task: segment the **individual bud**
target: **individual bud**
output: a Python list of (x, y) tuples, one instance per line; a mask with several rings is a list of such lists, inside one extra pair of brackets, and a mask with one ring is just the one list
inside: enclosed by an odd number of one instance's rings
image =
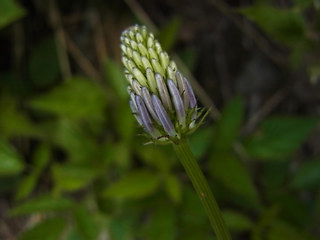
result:
[(155, 110), (160, 121), (164, 129), (168, 135), (172, 137), (176, 136), (176, 132), (172, 123), (169, 117), (160, 100), (157, 95), (153, 94), (152, 97), (152, 101), (155, 108)]
[(140, 32), (136, 33), (136, 39), (138, 43), (142, 43), (143, 42), (143, 38), (141, 34), (139, 33)]
[(132, 58), (133, 57), (132, 50), (130, 47), (127, 47), (126, 50), (126, 55), (130, 58)]
[(141, 119), (139, 113), (138, 115), (138, 111), (135, 104), (134, 104), (132, 100), (130, 100), (129, 103), (131, 110), (133, 114), (140, 126), (144, 125), (143, 124), (142, 120)]
[(160, 64), (159, 63), (156, 59), (152, 58), (151, 61), (154, 71), (157, 72), (163, 76), (166, 76), (164, 71)]
[(125, 74), (126, 79), (127, 79), (130, 84), (131, 86), (133, 81), (133, 76), (130, 74)]
[(173, 102), (178, 120), (180, 124), (183, 127), (185, 127), (186, 121), (186, 116), (184, 107), (183, 102), (180, 95), (179, 91), (174, 83), (171, 79), (168, 79), (168, 84), (170, 93), (172, 97)]
[(131, 39), (130, 44), (132, 48), (132, 49), (137, 50), (137, 44), (133, 39), (132, 41)]
[(157, 41), (155, 41), (154, 45), (154, 49), (155, 48), (157, 53), (159, 54), (163, 51), (162, 50), (160, 43)]
[(154, 42), (154, 38), (153, 38), (150, 36), (149, 35), (147, 42), (147, 47), (149, 48), (153, 48)]
[(134, 67), (132, 70), (134, 76), (142, 86), (146, 86), (147, 85), (147, 81), (145, 77), (138, 68)]
[(142, 26), (141, 28), (141, 32), (144, 39), (146, 39), (148, 34), (148, 32), (145, 26)]
[(148, 51), (145, 46), (141, 43), (138, 43), (138, 48), (139, 50), (141, 55), (147, 57), (149, 56)]
[(141, 97), (141, 86), (137, 80), (133, 80), (132, 83), (132, 87), (136, 94), (140, 95)]
[(126, 37), (124, 37), (123, 40), (126, 45), (129, 45), (130, 43), (130, 39)]
[(192, 88), (190, 84), (186, 78), (184, 78), (185, 82), (187, 86), (188, 93), (190, 108), (195, 108), (197, 104), (197, 102)]
[(166, 109), (172, 111), (172, 107), (170, 97), (168, 92), (167, 87), (162, 77), (159, 73), (156, 73), (155, 76), (156, 81), (158, 90), (159, 92), (160, 97), (162, 101), (162, 102)]
[(147, 68), (146, 70), (146, 74), (148, 82), (149, 87), (150, 85), (151, 91), (151, 92), (156, 93), (157, 91), (157, 85), (154, 72), (153, 72), (151, 68)]
[(128, 58), (124, 56), (122, 56), (122, 62), (126, 68), (127, 69), (129, 69), (129, 65), (127, 64), (128, 60)]
[(176, 72), (177, 71), (177, 67), (175, 62), (174, 61), (170, 61), (170, 64), (169, 64), (173, 71)]
[(143, 124), (143, 126), (148, 133), (153, 137), (155, 138), (159, 137), (159, 132), (154, 128), (148, 112), (146, 108), (145, 104), (142, 98), (138, 95), (136, 95), (135, 99), (137, 107), (138, 112)]
[(182, 74), (178, 71), (177, 70), (176, 75), (177, 85), (180, 93), (182, 97), (185, 109), (188, 109), (190, 104), (189, 101), (189, 97), (188, 92), (187, 85)]
[(172, 79), (173, 80), (175, 84), (177, 84), (175, 74), (170, 66), (168, 66), (167, 69), (167, 74), (168, 78)]
[(120, 44), (121, 50), (126, 54), (127, 54), (126, 47), (124, 44)]
[(148, 68), (152, 69), (152, 66), (150, 62), (146, 57), (142, 56), (141, 59), (143, 66), (145, 69), (149, 69)]
[(169, 63), (169, 58), (167, 54), (168, 53), (162, 52), (159, 53), (160, 58), (160, 62), (163, 69), (166, 69), (168, 67)]
[(128, 71), (129, 70), (131, 72), (133, 72), (133, 69), (137, 67), (136, 66), (134, 62), (129, 59), (130, 60), (127, 60)]
[(157, 60), (158, 62), (159, 60), (157, 53), (154, 51), (154, 49), (150, 47), (149, 49), (148, 47), (148, 52), (150, 57)]
[(142, 95), (141, 95), (146, 105), (148, 110), (155, 121), (159, 122), (159, 120), (156, 113), (155, 112), (151, 97), (151, 96), (147, 88), (146, 87), (142, 87), (141, 91)]
[(140, 67), (143, 66), (142, 60), (140, 55), (137, 51), (133, 51), (132, 53), (134, 62), (136, 63), (136, 65)]

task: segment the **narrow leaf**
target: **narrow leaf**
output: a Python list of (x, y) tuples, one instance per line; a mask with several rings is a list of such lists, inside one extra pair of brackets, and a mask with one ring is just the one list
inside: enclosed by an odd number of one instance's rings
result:
[(128, 83), (123, 73), (123, 70), (120, 64), (111, 59), (106, 59), (104, 63), (105, 75), (107, 80), (113, 88), (118, 95), (124, 100), (128, 98), (128, 93), (127, 95), (126, 87)]
[(259, 207), (259, 200), (257, 192), (250, 175), (247, 169), (234, 155), (229, 152), (214, 152), (211, 158), (210, 165), (210, 170), (214, 177), (218, 179), (223, 185), (231, 191), (241, 196), (246, 200), (248, 204), (255, 207)]
[(315, 160), (308, 161), (303, 164), (297, 171), (294, 175), (293, 178), (291, 182), (291, 186), (294, 188), (305, 188), (315, 186), (320, 186), (320, 159), (313, 159)]
[(5, 142), (1, 140), (0, 141), (0, 176), (5, 176), (14, 175), (19, 173), (23, 170), (24, 166), (23, 162), (21, 158), (15, 150), (9, 145)]
[(253, 222), (246, 216), (238, 212), (237, 212), (230, 210), (224, 210), (222, 214), (228, 228), (232, 231), (238, 232), (250, 230), (253, 225)]
[(47, 219), (39, 223), (30, 229), (29, 229), (22, 233), (20, 237), (19, 236), (19, 240), (34, 240), (38, 239), (45, 240), (58, 240), (60, 236), (66, 225), (66, 221), (64, 218), (60, 218), (56, 217), (57, 218), (53, 218)]
[(182, 188), (181, 184), (176, 176), (170, 174), (165, 177), (165, 190), (166, 190), (168, 195), (174, 203), (178, 203), (181, 201), (182, 193), (181, 188)]
[(138, 170), (130, 173), (125, 176), (116, 182), (110, 185), (108, 189), (104, 192), (105, 196), (117, 199), (139, 199), (150, 195), (156, 191), (159, 185), (160, 181), (159, 177), (151, 171), (146, 169)]
[(305, 23), (302, 15), (296, 12), (292, 9), (281, 9), (270, 6), (256, 5), (248, 7), (239, 9), (238, 11), (257, 24), (265, 31), (277, 40), (289, 46), (293, 47), (303, 41), (305, 37)]
[(95, 222), (94, 221), (92, 214), (88, 211), (86, 207), (82, 205), (79, 205), (74, 209), (73, 214), (74, 219), (76, 224), (76, 228), (79, 233), (81, 233), (82, 238), (85, 240), (93, 240), (97, 239), (97, 226)]
[(3, 0), (1, 1), (0, 2), (0, 29), (3, 28), (11, 23), (16, 20), (20, 18), (25, 15), (26, 11), (19, 5), (13, 0)]
[(254, 136), (252, 136), (246, 144), (246, 148), (248, 152), (252, 157), (260, 159), (271, 160), (276, 160), (283, 159), (287, 157), (294, 151), (298, 149), (298, 148), (313, 130), (319, 121), (317, 118), (299, 117), (273, 117), (264, 121), (261, 125), (260, 130), (256, 132)]
[(221, 118), (217, 124), (216, 135), (215, 134), (216, 141), (214, 141), (214, 146), (220, 149), (226, 149), (230, 148), (232, 144), (235, 140), (237, 137), (243, 120), (244, 108), (243, 102), (241, 98), (239, 97), (235, 97), (237, 98), (232, 99), (223, 109)]
[(67, 80), (61, 85), (55, 88), (49, 92), (36, 97), (29, 103), (32, 108), (66, 117), (75, 118), (82, 118), (96, 116), (100, 116), (106, 105), (106, 96), (102, 90), (102, 88), (94, 83), (92, 80), (80, 77), (73, 77)]
[(70, 199), (66, 198), (55, 198), (51, 196), (41, 196), (41, 197), (34, 199), (32, 199), (15, 207), (10, 211), (10, 215), (14, 216), (28, 214), (37, 212), (58, 211), (65, 210), (71, 207), (72, 206), (72, 202)]

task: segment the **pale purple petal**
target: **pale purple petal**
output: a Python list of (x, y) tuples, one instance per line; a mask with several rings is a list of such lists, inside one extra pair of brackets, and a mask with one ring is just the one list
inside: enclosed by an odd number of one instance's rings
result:
[(185, 109), (188, 109), (189, 107), (189, 97), (187, 93), (188, 92), (186, 83), (182, 74), (178, 71), (176, 73), (176, 78), (179, 91), (182, 97)]
[(130, 93), (131, 102), (132, 101), (136, 109), (137, 109), (137, 107), (135, 99), (136, 94), (132, 91)]
[(142, 97), (144, 101), (149, 112), (155, 121), (159, 122), (159, 120), (155, 111), (154, 112), (154, 108), (151, 98), (151, 96), (147, 88), (146, 87), (142, 87), (141, 89)]
[(152, 96), (152, 100), (155, 110), (160, 121), (164, 129), (171, 137), (176, 136), (176, 133), (173, 125), (169, 117), (160, 100), (157, 95), (153, 94)]
[(131, 110), (133, 114), (140, 126), (144, 125), (143, 124), (141, 119), (139, 115), (138, 114), (137, 108), (136, 107), (132, 100), (130, 100), (129, 103)]
[(177, 117), (179, 122), (182, 126), (186, 126), (185, 125), (186, 116), (184, 106), (178, 90), (176, 86), (173, 81), (174, 80), (168, 79), (167, 83), (168, 83), (169, 90), (171, 94), (174, 106), (176, 110)]
[(185, 77), (184, 79), (187, 86), (188, 93), (190, 105), (189, 104), (190, 108), (193, 108), (197, 106), (197, 102), (195, 96), (191, 85)]
[(141, 118), (143, 125), (145, 129), (153, 138), (157, 138), (158, 136), (157, 132), (154, 128), (148, 112), (146, 108), (145, 104), (141, 96), (137, 95), (136, 94), (135, 99), (137, 107), (137, 109)]
[(162, 74), (156, 73), (155, 76), (157, 84), (158, 89), (159, 91), (160, 97), (165, 108), (168, 110), (172, 111), (172, 106), (169, 94), (165, 83), (161, 75)]

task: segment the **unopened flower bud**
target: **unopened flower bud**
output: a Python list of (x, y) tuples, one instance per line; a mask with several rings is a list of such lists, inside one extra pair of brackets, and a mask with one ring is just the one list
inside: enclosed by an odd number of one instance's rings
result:
[(199, 116), (197, 109), (197, 102), (191, 85), (185, 77), (179, 72), (175, 63), (162, 48), (159, 42), (155, 38), (153, 34), (148, 32), (146, 27), (136, 25), (125, 30), (120, 38), (121, 42), (120, 46), (122, 51), (122, 59), (125, 69), (125, 74), (130, 86), (127, 88), (131, 99), (129, 103), (133, 114), (140, 126), (142, 126), (154, 142), (167, 142), (177, 140), (191, 132), (199, 125), (196, 121)]

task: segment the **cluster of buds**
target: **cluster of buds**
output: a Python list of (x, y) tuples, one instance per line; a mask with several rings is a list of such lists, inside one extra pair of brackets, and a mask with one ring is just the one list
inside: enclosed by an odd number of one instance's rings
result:
[(162, 142), (179, 140), (182, 137), (194, 131), (197, 126), (196, 121), (199, 115), (197, 111), (197, 102), (192, 88), (189, 82), (177, 69), (175, 62), (171, 60), (166, 52), (162, 50), (160, 43), (156, 40), (153, 34), (148, 32), (146, 27), (136, 25), (123, 31), (121, 38), (122, 61), (125, 67), (125, 75), (129, 83), (128, 90), (130, 97), (130, 105), (132, 112), (140, 126), (147, 132), (153, 142)]

